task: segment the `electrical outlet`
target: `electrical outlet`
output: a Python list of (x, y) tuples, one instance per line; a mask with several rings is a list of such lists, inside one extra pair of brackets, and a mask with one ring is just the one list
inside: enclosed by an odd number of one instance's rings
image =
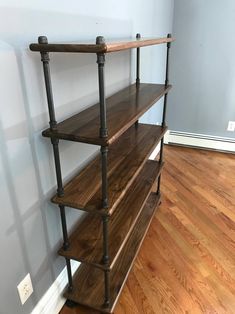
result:
[(17, 287), (20, 298), (22, 305), (24, 304), (33, 292), (33, 288), (30, 276), (30, 274), (27, 274), (26, 276), (20, 283)]
[(229, 121), (228, 124), (227, 131), (233, 131), (231, 132), (235, 131), (235, 121)]

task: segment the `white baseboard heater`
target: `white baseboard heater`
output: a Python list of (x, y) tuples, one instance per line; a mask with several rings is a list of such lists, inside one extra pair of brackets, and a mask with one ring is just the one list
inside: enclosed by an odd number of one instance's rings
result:
[(220, 151), (225, 152), (235, 153), (235, 139), (231, 138), (219, 137), (193, 133), (174, 131), (169, 130), (166, 134), (165, 137), (164, 143), (166, 144), (173, 145), (179, 145), (192, 147), (201, 148)]

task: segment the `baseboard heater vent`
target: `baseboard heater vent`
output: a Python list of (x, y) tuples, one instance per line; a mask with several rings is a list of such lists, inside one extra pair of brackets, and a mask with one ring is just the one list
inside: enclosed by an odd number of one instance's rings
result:
[(169, 130), (166, 135), (164, 143), (166, 144), (173, 145), (178, 145), (205, 149), (214, 150), (225, 152), (235, 153), (235, 139), (231, 138), (220, 137), (200, 134), (183, 132), (173, 131)]

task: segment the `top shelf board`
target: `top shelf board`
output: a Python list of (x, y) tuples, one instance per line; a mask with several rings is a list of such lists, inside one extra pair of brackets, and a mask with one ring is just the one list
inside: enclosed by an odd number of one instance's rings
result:
[(153, 38), (125, 39), (110, 41), (100, 44), (89, 43), (85, 44), (73, 43), (54, 43), (44, 44), (34, 43), (30, 44), (30, 50), (34, 51), (47, 52), (55, 52), (78, 53), (107, 53), (125, 50), (135, 48), (161, 44), (168, 43), (174, 41), (174, 38), (163, 37), (165, 38)]

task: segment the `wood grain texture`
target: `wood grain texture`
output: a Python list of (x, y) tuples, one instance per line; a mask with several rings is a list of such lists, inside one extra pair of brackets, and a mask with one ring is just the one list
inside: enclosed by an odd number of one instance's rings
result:
[(64, 191), (64, 197), (59, 197), (56, 196), (52, 198), (52, 202), (63, 205), (99, 214), (107, 214), (111, 215), (122, 198), (126, 191), (140, 171), (148, 157), (151, 153), (166, 131), (166, 129), (159, 126), (142, 124), (138, 123), (138, 128), (134, 125), (120, 137), (118, 141), (111, 145), (110, 144), (108, 155), (108, 187), (109, 209), (102, 209), (101, 190), (101, 169), (100, 154), (86, 167), (65, 186)]
[(76, 53), (107, 53), (124, 50), (140, 47), (163, 44), (174, 41), (174, 38), (167, 38), (142, 38), (138, 39), (134, 38), (116, 40), (112, 41), (108, 41), (104, 44), (95, 44), (91, 43), (85, 44), (73, 43), (43, 44), (33, 43), (29, 46), (31, 51), (53, 52)]
[[(180, 147), (166, 146), (165, 151), (165, 165), (162, 175), (162, 203), (153, 220), (150, 228), (114, 312), (116, 314), (140, 314), (145, 313), (166, 314), (203, 314), (207, 313), (228, 314), (233, 314), (235, 307), (235, 195), (235, 155)], [(99, 312), (90, 312), (81, 307), (75, 308), (71, 311), (65, 306), (60, 314), (98, 314)]]
[(105, 138), (101, 138), (99, 134), (100, 122), (100, 114), (99, 103), (90, 107), (79, 113), (57, 124), (57, 129), (53, 131), (49, 129), (42, 132), (43, 136), (48, 137), (93, 144), (100, 145), (108, 145), (114, 142), (120, 136), (145, 112), (163, 96), (170, 90), (171, 86), (164, 87), (165, 85), (141, 83), (139, 87), (133, 84), (125, 88), (112, 96), (107, 98), (107, 120), (108, 136)]
[(109, 224), (109, 263), (105, 266), (102, 261), (103, 253), (102, 221), (100, 216), (88, 214), (85, 218), (75, 229), (75, 230), (69, 238), (70, 247), (66, 250), (60, 249), (59, 254), (65, 257), (77, 260), (81, 262), (105, 269), (112, 269), (119, 255), (133, 229), (147, 198), (151, 191), (153, 185), (161, 171), (161, 165), (155, 161), (147, 161), (147, 162), (128, 190), (115, 211), (114, 215), (112, 215)]
[(146, 203), (128, 240), (116, 262), (114, 267), (110, 272), (110, 308), (103, 308), (104, 298), (104, 273), (102, 270), (83, 264), (78, 270), (74, 277), (74, 287), (72, 292), (66, 292), (65, 297), (80, 304), (85, 305), (105, 313), (110, 313), (112, 312), (123, 287), (133, 263), (150, 224), (159, 201), (159, 196), (155, 193), (151, 193)]

